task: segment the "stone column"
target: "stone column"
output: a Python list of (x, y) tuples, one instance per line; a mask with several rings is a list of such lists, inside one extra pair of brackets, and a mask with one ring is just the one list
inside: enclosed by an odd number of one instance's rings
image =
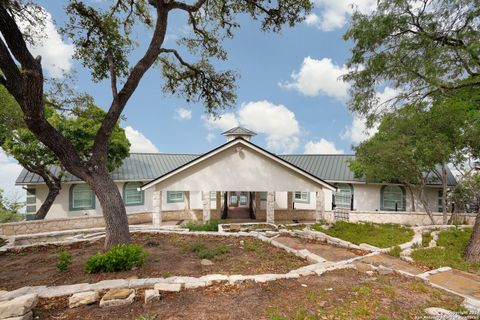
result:
[(188, 191), (184, 191), (184, 212), (187, 214), (191, 213), (190, 212), (190, 192)]
[(320, 220), (325, 218), (324, 215), (325, 207), (324, 198), (324, 194), (323, 190), (318, 190), (316, 193), (316, 203), (315, 218), (316, 222), (319, 222)]
[(269, 191), (268, 193), (267, 191), (267, 196), (266, 215), (266, 222), (269, 223), (274, 223), (274, 192)]
[(206, 223), (209, 221), (210, 221), (211, 209), (210, 191), (202, 191), (202, 195), (203, 213), (203, 222)]
[(155, 228), (159, 228), (162, 222), (162, 218), (161, 214), (162, 210), (162, 191), (154, 191), (153, 194), (153, 206), (152, 221), (153, 225)]
[(293, 206), (293, 192), (287, 192), (287, 208), (289, 212), (293, 210), (294, 209)]

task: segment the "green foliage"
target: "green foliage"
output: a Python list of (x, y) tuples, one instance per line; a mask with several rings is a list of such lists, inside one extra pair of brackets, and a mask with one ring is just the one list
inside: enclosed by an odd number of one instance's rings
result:
[(440, 232), (438, 241), (437, 242), (438, 247), (419, 249), (412, 252), (411, 257), (417, 262), (432, 268), (437, 268), (447, 266), (469, 272), (474, 272), (479, 273), (480, 267), (480, 263), (470, 263), (465, 261), (463, 254), (470, 238), (472, 231), (471, 227), (464, 230), (458, 229), (451, 229)]
[(459, 182), (453, 189), (450, 195), (450, 200), (455, 203), (457, 213), (458, 212), (475, 212), (480, 210), (480, 172), (470, 172), (469, 174), (462, 178)]
[(19, 212), (21, 208), (23, 208), (25, 204), (15, 199), (10, 199), (5, 197), (1, 188), (0, 190), (0, 223), (4, 223), (21, 221), (25, 219), (25, 216)]
[(191, 221), (183, 225), (183, 226), (191, 231), (210, 231), (214, 232), (218, 231), (218, 226), (220, 222), (217, 220), (211, 220), (207, 222), (202, 224), (196, 223)]
[(157, 319), (157, 316), (155, 315), (142, 315), (138, 317), (134, 320), (153, 320)]
[(57, 265), (57, 269), (62, 272), (67, 270), (70, 265), (72, 262), (73, 258), (71, 254), (68, 251), (64, 250), (57, 254), (58, 261), (56, 267)]
[(328, 229), (324, 229), (321, 225), (313, 225), (312, 229), (325, 233), (331, 236), (335, 237), (357, 244), (366, 243), (381, 248), (385, 248), (399, 245), (411, 241), (414, 234), (413, 230), (407, 227), (395, 224), (384, 224), (362, 223), (351, 223), (342, 221), (338, 221), (333, 226)]
[(84, 265), (85, 271), (88, 273), (111, 272), (123, 271), (130, 270), (135, 267), (141, 267), (146, 264), (148, 255), (139, 244), (121, 244), (113, 247), (104, 253), (98, 253), (89, 258)]
[(208, 247), (206, 246), (202, 243), (197, 241), (190, 245), (190, 250), (195, 253), (197, 254), (198, 258), (203, 259), (209, 259), (218, 258), (230, 252), (230, 250), (227, 246), (223, 245), (219, 245), (214, 247)]
[(402, 249), (398, 246), (394, 246), (394, 247), (390, 249), (387, 253), (387, 254), (392, 256), (395, 257), (399, 258), (402, 251)]

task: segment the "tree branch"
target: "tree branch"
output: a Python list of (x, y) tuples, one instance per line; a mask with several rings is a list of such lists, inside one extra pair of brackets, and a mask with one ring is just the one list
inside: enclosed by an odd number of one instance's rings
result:
[(198, 0), (198, 1), (191, 5), (182, 2), (174, 1), (173, 1), (168, 4), (168, 8), (169, 10), (176, 9), (180, 9), (191, 13), (193, 12), (197, 12), (207, 0)]
[(107, 59), (109, 68), (111, 85), (112, 97), (113, 99), (117, 99), (118, 95), (117, 86), (117, 77), (116, 70), (113, 59), (112, 55), (111, 50), (107, 50)]

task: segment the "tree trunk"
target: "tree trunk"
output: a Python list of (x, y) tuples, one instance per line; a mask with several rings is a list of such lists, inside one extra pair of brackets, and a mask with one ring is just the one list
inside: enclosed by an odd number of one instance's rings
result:
[(423, 206), (425, 211), (429, 217), (433, 225), (435, 225), (435, 221), (433, 217), (432, 212), (429, 206), (428, 201), (425, 197), (424, 187), (422, 185), (420, 188), (420, 193), (419, 197), (421, 202)]
[(476, 218), (474, 226), (473, 231), (468, 244), (465, 251), (464, 256), (465, 259), (470, 262), (480, 262), (480, 208), (477, 212)]
[(409, 190), (411, 196), (412, 206), (412, 212), (415, 212), (416, 211), (415, 202), (414, 192), (412, 186), (408, 184), (406, 185), (408, 190)]
[(447, 175), (446, 166), (445, 164), (442, 164), (442, 170), (441, 174), (442, 178), (442, 209), (443, 223), (444, 225), (448, 223), (447, 203), (447, 187), (448, 183), (447, 179), (448, 179)]
[(104, 245), (104, 248), (107, 249), (119, 244), (130, 242), (130, 237), (128, 219), (122, 197), (117, 186), (111, 178), (107, 171), (93, 175), (87, 182), (95, 193), (99, 201), (102, 208), (103, 216), (105, 221), (106, 237)]
[(61, 187), (60, 183), (56, 183), (53, 185), (48, 185), (49, 190), (47, 196), (45, 200), (35, 215), (35, 220), (41, 220), (45, 219), (46, 216), (59, 193), (61, 189)]

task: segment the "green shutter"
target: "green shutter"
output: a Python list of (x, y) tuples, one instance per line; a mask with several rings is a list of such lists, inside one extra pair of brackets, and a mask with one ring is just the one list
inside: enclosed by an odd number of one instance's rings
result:
[(138, 191), (138, 188), (143, 184), (140, 182), (128, 182), (124, 184), (123, 192), (124, 204), (127, 206), (139, 205), (143, 205), (144, 203), (144, 191)]
[(28, 213), (32, 213), (36, 212), (36, 189), (34, 188), (28, 188), (26, 191), (26, 204), (27, 204), (26, 208), (26, 212)]
[(95, 209), (95, 195), (93, 191), (87, 184), (79, 184), (73, 185), (70, 189), (70, 197), (69, 202), (70, 210), (82, 210)]

